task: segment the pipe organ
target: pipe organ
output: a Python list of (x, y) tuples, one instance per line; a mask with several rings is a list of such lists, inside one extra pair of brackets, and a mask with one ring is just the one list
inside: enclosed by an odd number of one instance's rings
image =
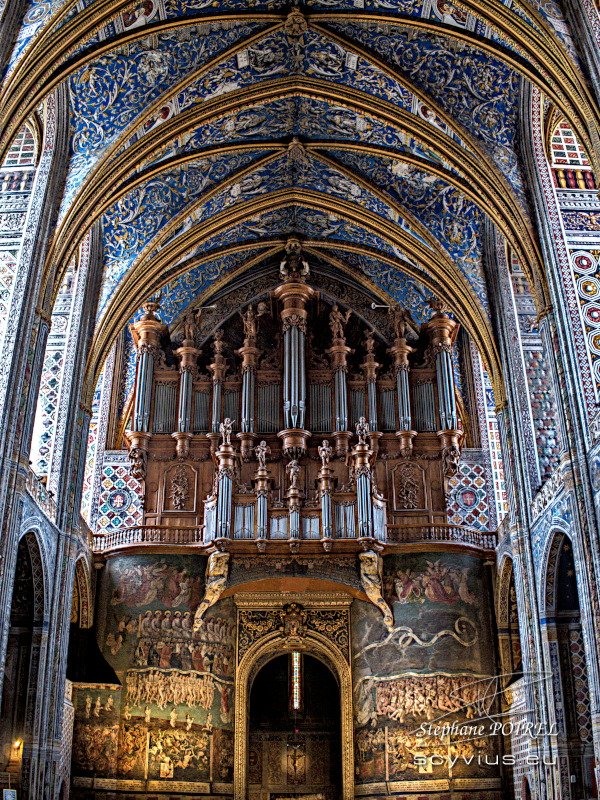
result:
[(138, 357), (129, 442), (132, 474), (144, 483), (144, 523), (149, 526), (204, 527), (204, 540), (253, 539), (262, 550), (270, 540), (288, 540), (293, 551), (301, 539), (321, 540), (327, 551), (336, 539), (400, 540), (402, 526), (446, 524), (448, 482), (458, 470), (462, 438), (455, 394), (452, 352), (458, 327), (439, 303), (433, 302), (431, 320), (417, 327), (406, 309), (395, 307), (381, 311), (383, 332), (365, 323), (360, 307), (346, 307), (343, 297), (330, 297), (312, 286), (308, 265), (296, 240), (291, 240), (280, 268), (279, 283), (213, 327), (202, 312), (188, 312), (178, 338), (159, 319), (158, 303), (147, 303), (142, 318), (131, 326)]

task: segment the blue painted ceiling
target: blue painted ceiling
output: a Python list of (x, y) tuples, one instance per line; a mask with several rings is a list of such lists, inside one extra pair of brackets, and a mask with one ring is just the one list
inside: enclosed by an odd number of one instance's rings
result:
[[(98, 317), (105, 317), (128, 280), (172, 252), (174, 261), (164, 268), (166, 315), (174, 317), (200, 292), (251, 257), (247, 252), (228, 252), (247, 244), (255, 254), (294, 233), (400, 296), (416, 291), (405, 270), (435, 289), (426, 261), (414, 255), (429, 251), (458, 274), (484, 315), (489, 314), (480, 235), (489, 210), (485, 198), (470, 190), (470, 176), (461, 161), (483, 163), (496, 187), (528, 218), (527, 196), (517, 150), (520, 77), (513, 67), (519, 56), (512, 44), (483, 21), (446, 0), (308, 0), (290, 25), (291, 4), (278, 0), (142, 0), (113, 15), (72, 50), (83, 62), (68, 78), (71, 158), (57, 236), (70, 237), (71, 218), (94, 186), (99, 191), (98, 216), (102, 225), (104, 272)], [(92, 0), (31, 0), (9, 69), (14, 69), (41, 30), (64, 23), (95, 4)], [(547, 0), (513, 8), (534, 30), (550, 23), (569, 48), (570, 44), (559, 4)], [(410, 24), (415, 18), (431, 22), (431, 31)], [(238, 208), (243, 217), (226, 221)]]

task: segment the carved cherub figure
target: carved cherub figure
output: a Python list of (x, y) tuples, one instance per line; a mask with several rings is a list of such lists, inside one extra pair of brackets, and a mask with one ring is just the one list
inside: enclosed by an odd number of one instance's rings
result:
[(369, 431), (369, 427), (366, 418), (362, 415), (356, 425), (356, 432), (358, 439), (358, 444), (366, 444)]
[(147, 453), (143, 449), (134, 447), (129, 451), (130, 467), (131, 476), (140, 481), (144, 480), (146, 478), (147, 464)]
[(330, 313), (329, 322), (333, 340), (345, 338), (344, 329), (344, 325), (348, 322), (352, 312), (350, 309), (345, 313), (341, 312), (337, 304), (334, 304)]
[(265, 440), (262, 440), (255, 448), (255, 452), (259, 465), (259, 469), (265, 469), (267, 457), (271, 454), (271, 448), (267, 444)]
[(288, 475), (290, 482), (290, 489), (297, 489), (300, 470), (299, 464), (297, 460), (293, 458), (286, 467), (286, 471)]
[(442, 457), (443, 463), (444, 475), (449, 478), (454, 476), (458, 470), (460, 459), (460, 449), (456, 444), (452, 444), (443, 449)]
[(233, 424), (231, 419), (228, 417), (219, 425), (219, 432), (222, 438), (222, 444), (231, 444), (231, 437), (233, 428)]
[(323, 467), (328, 466), (333, 453), (333, 449), (330, 445), (328, 440), (323, 440), (321, 445), (318, 449), (319, 456)]

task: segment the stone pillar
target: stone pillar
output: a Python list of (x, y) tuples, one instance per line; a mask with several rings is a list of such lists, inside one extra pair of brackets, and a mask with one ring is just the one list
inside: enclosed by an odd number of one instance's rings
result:
[(138, 355), (132, 432), (129, 436), (131, 467), (132, 475), (139, 480), (145, 480), (148, 445), (151, 436), (150, 429), (150, 418), (152, 397), (154, 366), (160, 355), (160, 339), (167, 327), (155, 316), (160, 304), (154, 300), (149, 300), (143, 306), (144, 314), (139, 321), (130, 325), (130, 329)]
[(458, 428), (458, 420), (455, 396), (455, 389), (452, 358), (452, 347), (459, 325), (443, 311), (444, 306), (440, 301), (434, 300), (431, 304), (435, 311), (434, 315), (425, 327), (429, 335), (433, 354), (435, 359), (440, 423), (440, 429), (438, 436), (440, 442), (445, 478), (451, 478), (457, 473), (460, 456), (460, 446), (462, 439), (462, 435)]
[(256, 317), (253, 306), (250, 305), (245, 315), (243, 315), (245, 334), (243, 346), (236, 352), (242, 359), (242, 409), (241, 430), (238, 436), (241, 442), (241, 454), (243, 460), (249, 460), (252, 451), (254, 438), (256, 377), (257, 360), (260, 352), (256, 345), (257, 326)]
[(286, 248), (287, 257), (281, 268), (284, 279), (283, 283), (275, 289), (273, 294), (283, 305), (281, 316), (284, 341), (284, 383), (283, 392), (284, 430), (279, 433), (282, 443), (284, 453), (291, 458), (297, 458), (304, 454), (310, 433), (305, 428), (306, 396), (306, 379), (305, 346), (307, 319), (306, 303), (317, 294), (305, 281), (305, 277), (308, 273), (308, 264), (301, 260), (301, 246), (299, 240), (291, 239)]
[(219, 436), (219, 432), (222, 418), (223, 390), (223, 383), (228, 366), (226, 358), (222, 353), (224, 348), (223, 333), (220, 329), (215, 332), (212, 346), (214, 352), (213, 361), (208, 368), (212, 376), (213, 385), (212, 400), (211, 432), (207, 435), (211, 442), (211, 452), (215, 452)]

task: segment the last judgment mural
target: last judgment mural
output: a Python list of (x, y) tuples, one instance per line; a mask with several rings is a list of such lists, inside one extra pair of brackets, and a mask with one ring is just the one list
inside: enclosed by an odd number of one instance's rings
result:
[(5, 800), (598, 800), (600, 791), (600, 230), (600, 11), (597, 0), (251, 0), (0, 0), (0, 789)]

